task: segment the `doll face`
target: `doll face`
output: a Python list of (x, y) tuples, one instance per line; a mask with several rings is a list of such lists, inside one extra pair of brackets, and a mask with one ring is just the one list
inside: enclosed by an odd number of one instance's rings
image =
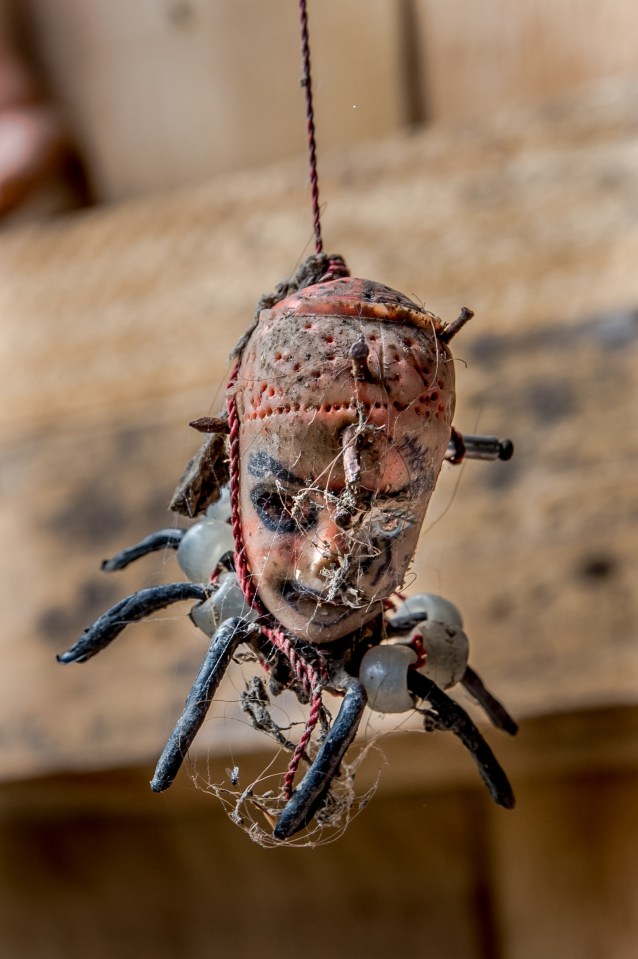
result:
[[(288, 630), (312, 643), (329, 643), (355, 630), (380, 613), (382, 601), (401, 585), (416, 547), (420, 529), (448, 442), (454, 406), (454, 371), (450, 352), (436, 335), (438, 319), (411, 304), (404, 324), (396, 312), (406, 308), (401, 294), (367, 281), (351, 279), (308, 288), (280, 303), (274, 310), (264, 310), (245, 348), (237, 381), (236, 403), (240, 424), (240, 502), (243, 543), (255, 586), (264, 605)], [(354, 345), (365, 344), (367, 370), (362, 374), (352, 359)], [(353, 475), (352, 453), (357, 465)]]
[(398, 434), (391, 438), (380, 431), (360, 454), (361, 473), (355, 490), (346, 483), (343, 461), (342, 432), (326, 429), (324, 424), (288, 423), (288, 430), (273, 432), (265, 428), (253, 437), (242, 461), (241, 503), (243, 536), (246, 553), (261, 601), (288, 630), (312, 643), (328, 643), (356, 629), (381, 612), (381, 602), (401, 584), (413, 555), (426, 509), (450, 435), (445, 423), (432, 423), (425, 436)]

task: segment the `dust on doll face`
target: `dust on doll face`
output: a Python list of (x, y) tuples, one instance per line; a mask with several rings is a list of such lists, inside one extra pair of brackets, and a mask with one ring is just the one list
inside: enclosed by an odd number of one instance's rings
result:
[[(262, 319), (244, 353), (237, 395), (240, 423), (240, 500), (243, 541), (249, 566), (261, 601), (286, 629), (314, 644), (329, 643), (357, 629), (381, 611), (382, 601), (401, 585), (413, 555), (424, 516), (448, 444), (454, 401), (454, 375), (449, 351), (430, 333), (402, 325), (345, 316), (311, 317), (288, 312), (285, 305)], [(363, 339), (368, 347), (369, 381), (355, 379), (350, 353), (353, 344)]]

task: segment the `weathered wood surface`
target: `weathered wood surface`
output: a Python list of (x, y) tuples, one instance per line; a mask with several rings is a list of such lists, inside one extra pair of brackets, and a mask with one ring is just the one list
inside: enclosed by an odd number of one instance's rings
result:
[[(457, 428), (512, 435), (518, 446), (512, 464), (468, 464), (461, 473), (445, 470), (415, 569), (418, 586), (443, 591), (463, 607), (472, 641), (474, 665), (520, 717), (632, 703), (638, 698), (638, 646), (636, 639), (636, 376), (638, 138), (635, 120), (635, 84), (607, 84), (591, 94), (543, 110), (503, 117), (488, 125), (393, 140), (323, 160), (324, 229), (329, 249), (345, 253), (353, 271), (424, 298), (429, 308), (449, 319), (465, 303), (478, 313), (456, 345), (460, 397)], [(206, 186), (5, 234), (0, 241), (0, 313), (3, 330), (0, 424), (4, 494), (0, 517), (4, 550), (0, 772), (9, 779), (56, 769), (96, 768), (146, 761), (156, 755), (180, 708), (206, 644), (177, 611), (127, 632), (111, 650), (84, 666), (60, 669), (53, 659), (105, 605), (139, 586), (175, 575), (171, 559), (158, 556), (109, 579), (97, 573), (100, 559), (168, 520), (163, 508), (185, 461), (198, 443), (186, 421), (219, 407), (228, 354), (252, 315), (255, 301), (303, 257), (310, 231), (304, 166), (294, 165), (212, 181)], [(222, 718), (237, 715), (232, 681), (199, 742), (226, 754), (246, 747), (245, 726)]]
[[(99, 200), (114, 200), (190, 183), (214, 174), (256, 167), (306, 153), (296, 7), (287, 0), (214, 0), (154, 0), (91, 2), (84, 0), (4, 0), (28, 20), (30, 39), (52, 97), (61, 103), (88, 163)], [(638, 49), (634, 41), (635, 11), (633, 0), (526, 0), (515, 4), (507, 0), (342, 0), (315, 0), (309, 7), (320, 152), (374, 138), (424, 120), (446, 122), (483, 115), (507, 105), (538, 102), (602, 77), (638, 74)]]
[(634, 41), (635, 9), (631, 0), (529, 0), (513, 4), (506, 0), (484, 0), (479, 4), (469, 0), (411, 0), (414, 10), (416, 43), (420, 52), (422, 92), (431, 119), (447, 121), (485, 114), (506, 105), (538, 103), (603, 77), (636, 75), (638, 71), (638, 49)]
[[(225, 818), (218, 804), (203, 792), (177, 782), (169, 797), (159, 797), (140, 787), (152, 769), (52, 778), (4, 784), (0, 796), (0, 856), (11, 868), (0, 902), (0, 939), (12, 959), (74, 959), (82, 957), (137, 959), (140, 955), (206, 957), (213, 952), (237, 956), (292, 957), (354, 954), (381, 959), (396, 950), (433, 959), (526, 959), (543, 955), (574, 959), (633, 959), (638, 928), (638, 863), (634, 843), (638, 789), (635, 745), (638, 710), (613, 710), (591, 716), (557, 716), (528, 721), (506, 761), (523, 763), (515, 770), (519, 803), (513, 814), (494, 807), (474, 778), (419, 783), (414, 741), (409, 751), (412, 778), (396, 776), (395, 751), (382, 790), (338, 842), (310, 850), (261, 850)], [(422, 764), (438, 768), (442, 756), (435, 736), (422, 743)], [(600, 731), (595, 754), (587, 746), (593, 729)], [(241, 776), (252, 771), (241, 761)]]
[[(485, 853), (478, 825), (485, 822), (485, 807), (475, 794), (445, 792), (426, 798), (379, 797), (339, 842), (308, 850), (263, 850), (228, 822), (214, 803), (204, 802), (185, 815), (157, 817), (148, 801), (134, 813), (111, 810), (105, 817), (90, 804), (72, 811), (44, 809), (37, 819), (19, 812), (0, 836), (0, 850), (12, 864), (12, 881), (0, 900), (1, 941), (6, 942), (11, 959), (75, 959), (89, 954), (96, 959), (187, 956), (196, 959), (219, 955), (317, 959), (349, 953), (381, 959), (399, 949), (404, 954), (489, 959), (483, 943), (490, 932), (490, 911), (474, 909), (478, 899), (486, 906)], [(37, 921), (33, 920), (33, 903), (38, 903)]]
[(630, 774), (603, 776), (596, 769), (577, 777), (570, 776), (533, 780), (520, 788), (520, 809), (515, 817), (492, 815), (490, 826), (492, 892), (498, 938), (507, 959), (535, 959), (540, 955), (588, 959), (633, 959), (638, 941), (638, 867), (635, 811), (638, 798), (638, 777), (635, 770)]
[[(114, 200), (186, 184), (223, 172), (259, 168), (282, 159), (305, 155), (306, 144), (297, 8), (287, 0), (237, 0), (149, 2), (58, 0), (53, 6), (44, 0), (30, 0), (31, 45), (35, 47), (52, 95), (63, 104), (71, 126), (88, 161), (99, 200)], [(314, 86), (322, 149), (348, 145), (398, 129), (404, 118), (403, 96), (405, 81), (401, 32), (402, 4), (392, 0), (323, 0), (310, 5)]]

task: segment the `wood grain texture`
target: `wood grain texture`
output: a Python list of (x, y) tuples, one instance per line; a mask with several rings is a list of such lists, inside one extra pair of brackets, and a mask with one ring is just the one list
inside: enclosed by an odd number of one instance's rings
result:
[[(430, 523), (415, 568), (418, 586), (444, 592), (463, 607), (473, 648), (473, 665), (520, 716), (635, 703), (637, 696), (635, 484), (627, 481), (636, 465), (636, 328), (638, 229), (633, 212), (638, 190), (634, 84), (616, 83), (547, 109), (511, 115), (484, 126), (388, 140), (373, 152), (356, 149), (324, 163), (325, 231), (329, 248), (345, 253), (353, 271), (426, 298), (427, 306), (449, 319), (465, 303), (478, 313), (455, 345), (459, 375), (459, 429), (513, 435), (518, 450), (511, 464), (468, 464), (461, 474), (447, 469), (430, 512)], [(310, 231), (303, 167), (294, 164), (264, 172), (227, 177), (198, 188), (4, 234), (0, 242), (0, 313), (3, 323), (0, 423), (4, 490), (0, 521), (6, 560), (2, 582), (4, 627), (0, 769), (4, 777), (147, 761), (158, 754), (206, 648), (179, 611), (134, 629), (90, 665), (60, 669), (52, 659), (109, 603), (140, 586), (176, 575), (169, 557), (157, 556), (123, 574), (106, 578), (97, 572), (100, 559), (166, 522), (165, 503), (198, 438), (184, 425), (195, 416), (218, 411), (229, 351), (251, 317), (255, 302), (302, 256)], [(233, 680), (198, 745), (228, 751), (253, 747), (235, 716)]]
[(506, 106), (538, 103), (605, 77), (637, 76), (638, 71), (638, 50), (634, 42), (635, 10), (631, 0), (526, 0), (513, 4), (505, 0), (488, 0), (479, 4), (466, 0), (449, 3), (444, 0), (413, 0), (415, 15), (415, 32), (419, 39), (420, 77), (429, 119), (448, 122), (487, 114)]
[[(53, 95), (62, 103), (91, 168), (98, 198), (111, 201), (195, 182), (223, 172), (257, 168), (288, 157), (306, 155), (305, 106), (299, 83), (301, 68), (298, 12), (287, 0), (161, 0), (86, 2), (82, 0), (30, 0), (32, 32)], [(402, 122), (402, 77), (399, 26), (400, 5), (391, 0), (325, 0), (310, 7), (317, 116), (320, 120), (319, 142), (322, 149), (348, 145), (396, 130)]]
[[(464, 777), (446, 736), (392, 737), (383, 743), (387, 756), (382, 789), (339, 842), (311, 850), (262, 850), (230, 823), (210, 796), (178, 781), (170, 793), (160, 797), (143, 788), (151, 768), (4, 783), (0, 791), (0, 861), (8, 865), (0, 906), (0, 942), (14, 959), (73, 959), (87, 956), (209, 956), (212, 949), (222, 954), (297, 957), (302, 943), (304, 956), (342, 955), (345, 950), (381, 959), (396, 949), (435, 959), (518, 959), (545, 954), (592, 959), (631, 957), (636, 933), (636, 795), (638, 710), (617, 709), (527, 720), (506, 758), (518, 787), (519, 805), (513, 813), (493, 808), (474, 776)], [(242, 778), (255, 771), (255, 757), (239, 764)]]
[[(476, 902), (486, 903), (483, 851), (475, 827), (486, 813), (474, 792), (434, 796), (415, 794), (409, 807), (397, 796), (379, 801), (357, 820), (342, 841), (312, 850), (265, 850), (253, 844), (209, 803), (177, 817), (171, 811), (159, 819), (151, 812), (101, 814), (92, 810), (11, 816), (0, 834), (0, 854), (13, 864), (12, 882), (0, 901), (3, 939), (14, 959), (82, 957), (137, 959), (142, 955), (207, 957), (212, 954), (295, 958), (302, 952), (309, 959), (352, 952), (380, 959), (395, 950), (431, 956), (486, 959), (484, 943), (489, 916), (475, 911)], [(32, 920), (32, 903), (39, 903), (38, 922)]]
[(638, 863), (635, 856), (637, 835), (635, 813), (638, 796), (638, 774), (604, 776), (594, 769), (580, 776), (536, 781), (520, 790), (520, 802), (517, 817), (491, 817), (494, 890), (499, 912), (497, 922), (502, 936), (503, 952), (509, 959), (531, 959), (544, 954), (576, 959), (629, 959), (635, 955), (638, 932)]

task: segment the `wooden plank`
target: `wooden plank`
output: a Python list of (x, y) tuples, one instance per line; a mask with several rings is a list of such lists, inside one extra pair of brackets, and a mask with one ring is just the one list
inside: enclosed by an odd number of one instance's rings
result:
[[(208, 756), (199, 751), (168, 793), (158, 796), (147, 787), (153, 772), (153, 765), (61, 775), (57, 774), (4, 783), (0, 792), (0, 816), (9, 819), (24, 815), (33, 819), (55, 815), (72, 817), (89, 808), (97, 815), (167, 817), (216, 812), (218, 803), (206, 789), (206, 782), (228, 782), (228, 763), (238, 763), (240, 783), (249, 783), (260, 777), (273, 755), (262, 735), (254, 740), (255, 749), (226, 755), (217, 745)], [(579, 712), (524, 719), (515, 739), (487, 728), (485, 734), (511, 778), (516, 792), (523, 798), (530, 783), (578, 780), (594, 771), (602, 780), (634, 775), (638, 768), (638, 707), (583, 710)], [(455, 738), (446, 733), (426, 734), (420, 729), (395, 731), (388, 721), (385, 729), (370, 730), (366, 719), (366, 732), (377, 736), (375, 747), (357, 771), (357, 792), (361, 796), (377, 784), (378, 788), (372, 806), (383, 796), (406, 797), (406, 810), (411, 809), (409, 794), (423, 790), (432, 795), (449, 789), (470, 790), (486, 798), (470, 756)], [(503, 810), (496, 810), (497, 817), (511, 815)]]
[(473, 909), (483, 886), (476, 823), (485, 814), (473, 794), (442, 794), (438, 796), (418, 795), (408, 809), (401, 798), (382, 799), (357, 820), (341, 841), (311, 850), (265, 850), (253, 844), (224, 818), (214, 802), (184, 816), (168, 815), (160, 822), (141, 808), (137, 814), (87, 809), (69, 815), (56, 810), (34, 817), (17, 810), (0, 826), (0, 850), (4, 860), (12, 863), (10, 883), (5, 883), (0, 908), (3, 944), (13, 959), (65, 955), (138, 959), (140, 955), (206, 957), (211, 954), (295, 958), (302, 952), (309, 959), (351, 953), (382, 959), (395, 949), (419, 955), (425, 942), (429, 955), (444, 955), (456, 959), (482, 959), (485, 920)]
[[(476, 332), (509, 332), (532, 322), (538, 328), (579, 321), (595, 312), (631, 307), (638, 297), (638, 278), (633, 268), (638, 236), (630, 205), (637, 191), (634, 169), (638, 151), (630, 108), (636, 86), (619, 85), (547, 110), (513, 115), (484, 128), (387, 140), (372, 151), (357, 148), (323, 164), (323, 190), (330, 201), (323, 220), (328, 246), (345, 252), (355, 274), (373, 276), (423, 298), (429, 307), (448, 319), (466, 302), (477, 310)], [(203, 187), (94, 212), (3, 236), (0, 259), (3, 281), (0, 297), (7, 382), (12, 402), (0, 411), (0, 428), (20, 431), (25, 421), (42, 423), (92, 408), (116, 407), (197, 386), (207, 390), (207, 404), (220, 401), (215, 392), (227, 370), (227, 354), (250, 320), (258, 297), (292, 269), (307, 249), (311, 235), (305, 164), (215, 180)], [(202, 338), (214, 331), (214, 347), (202, 351)], [(56, 362), (51, 362), (50, 328), (55, 333)]]
[[(62, 0), (53, 7), (41, 0), (30, 3), (33, 41), (43, 62), (52, 92), (63, 104), (89, 163), (99, 200), (114, 200), (191, 183), (226, 171), (254, 168), (306, 152), (305, 103), (299, 84), (301, 73), (298, 12), (287, 0), (233, 0), (166, 2), (113, 0), (109, 4)], [(402, 120), (399, 5), (390, 0), (325, 0), (310, 7), (317, 112), (322, 150), (396, 131)]]
[[(635, 467), (636, 346), (634, 305), (638, 300), (638, 229), (631, 211), (638, 187), (633, 85), (619, 85), (551, 110), (531, 113), (459, 136), (441, 133), (388, 141), (373, 153), (357, 150), (325, 168), (324, 190), (332, 200), (325, 220), (331, 247), (346, 253), (354, 270), (413, 293), (427, 292), (428, 305), (448, 318), (464, 302), (480, 314), (459, 343), (459, 428), (513, 434), (519, 449), (511, 465), (467, 464), (458, 494), (454, 469), (447, 470), (430, 517), (448, 512), (427, 534), (414, 584), (447, 593), (465, 609), (475, 665), (519, 716), (635, 703), (638, 684), (635, 594), (636, 552), (631, 520), (636, 514), (636, 489), (626, 479)], [(141, 201), (3, 235), (0, 244), (0, 313), (4, 324), (0, 416), (5, 499), (0, 512), (0, 530), (12, 553), (2, 580), (4, 623), (0, 772), (4, 776), (142, 762), (156, 755), (173, 723), (206, 645), (177, 612), (130, 631), (117, 647), (85, 667), (59, 669), (53, 659), (105, 605), (135, 588), (176, 574), (165, 556), (111, 579), (97, 573), (100, 558), (167, 521), (165, 505), (184, 463), (198, 442), (184, 424), (221, 403), (227, 351), (245, 328), (259, 294), (273, 285), (303, 251), (308, 232), (302, 167), (239, 175), (158, 200)], [(252, 747), (223, 697), (199, 744), (226, 751)]]
[(510, 959), (531, 959), (540, 955), (559, 955), (565, 959), (601, 959), (610, 955), (617, 959), (630, 959), (635, 955), (638, 932), (638, 861), (635, 854), (638, 837), (635, 812), (638, 799), (638, 775), (603, 775), (593, 772), (578, 777), (532, 782), (521, 790), (519, 808), (515, 817), (492, 817), (494, 891), (498, 907), (497, 923), (501, 931), (502, 954)]
[(526, 0), (513, 4), (505, 0), (489, 0), (480, 4), (465, 0), (451, 4), (441, 0), (414, 0), (415, 32), (420, 42), (422, 96), (426, 103), (428, 119), (439, 121), (459, 120), (482, 115), (507, 106), (536, 103), (551, 99), (562, 93), (605, 77), (635, 76), (638, 72), (638, 52), (632, 38), (636, 10), (630, 0)]
[[(484, 959), (561, 954), (568, 958), (630, 957), (635, 939), (635, 866), (638, 709), (547, 717), (524, 722), (520, 740), (504, 752), (520, 798), (514, 813), (491, 807), (462, 750), (454, 750), (448, 736), (392, 737), (381, 744), (387, 756), (379, 792), (339, 842), (308, 850), (261, 850), (225, 818), (217, 801), (179, 780), (167, 795), (157, 797), (145, 787), (151, 768), (4, 783), (0, 791), (0, 860), (11, 865), (0, 903), (0, 925), (5, 952), (18, 959), (47, 955), (140, 955), (209, 955), (212, 937), (219, 952), (259, 950), (262, 955), (297, 956), (301, 941), (308, 957), (359, 950), (380, 958), (396, 947), (417, 954)], [(252, 776), (263, 756), (240, 759), (241, 776)], [(462, 753), (463, 765), (455, 763), (454, 752)], [(39, 922), (27, 921), (35, 908)]]

